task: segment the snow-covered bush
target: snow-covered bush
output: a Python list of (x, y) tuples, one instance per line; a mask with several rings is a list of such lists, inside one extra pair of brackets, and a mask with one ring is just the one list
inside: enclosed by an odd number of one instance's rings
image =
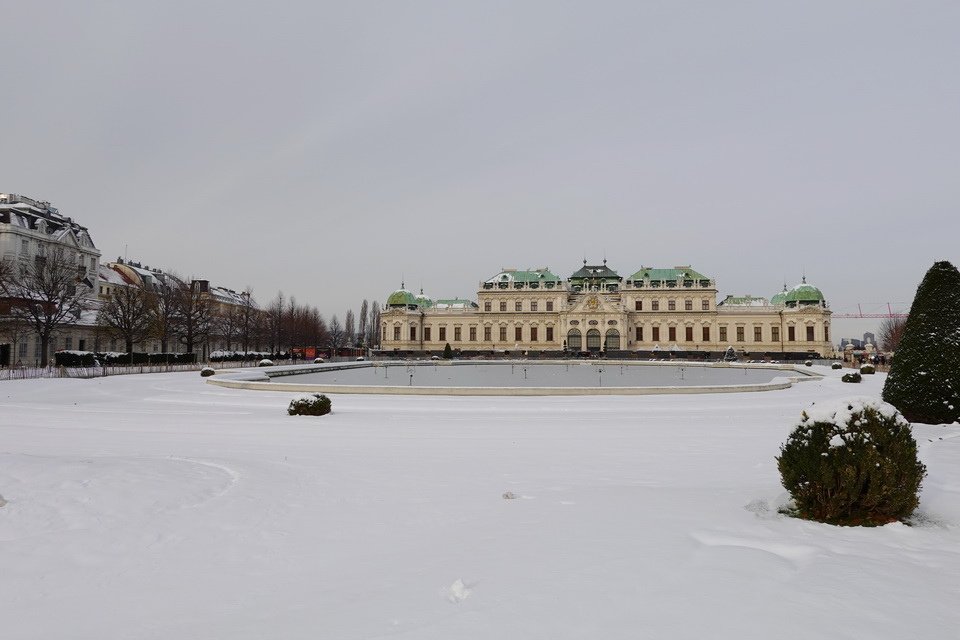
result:
[(960, 420), (960, 369), (957, 365), (960, 360), (960, 271), (948, 261), (936, 263), (930, 268), (917, 290), (883, 390), (882, 398), (897, 407), (909, 421), (933, 424), (948, 424)]
[(288, 409), (288, 415), (305, 415), (320, 416), (330, 413), (331, 409), (331, 402), (329, 398), (322, 394), (315, 393), (313, 394), (307, 394), (291, 400)]
[(824, 407), (814, 406), (802, 412), (801, 419), (781, 449), (777, 462), (783, 484), (793, 499), (792, 513), (801, 518), (839, 525), (880, 525), (909, 517), (919, 504), (919, 489), (927, 468), (917, 459), (917, 447), (908, 423), (892, 405), (867, 397), (844, 400)]
[(849, 383), (860, 383), (862, 379), (861, 374), (856, 372), (845, 373), (841, 378), (842, 382)]
[(831, 369), (835, 370), (839, 370), (842, 369), (842, 363), (838, 362), (833, 362), (831, 365)]
[(316, 364), (320, 364), (325, 362), (324, 358), (320, 357), (316, 357), (313, 362)]
[(875, 374), (875, 369), (874, 365), (870, 364), (863, 364), (860, 368), (860, 374)]
[(804, 363), (805, 366), (811, 367), (813, 364), (812, 360), (806, 360)]
[(273, 366), (274, 362), (268, 359), (263, 359), (258, 362), (258, 366), (260, 367), (264, 367)]
[(215, 370), (213, 368), (209, 367), (203, 367), (200, 372), (201, 377), (209, 377), (214, 375), (215, 374)]

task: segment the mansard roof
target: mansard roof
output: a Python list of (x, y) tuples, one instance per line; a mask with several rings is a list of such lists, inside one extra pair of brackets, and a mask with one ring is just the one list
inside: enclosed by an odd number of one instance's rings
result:
[(627, 279), (632, 281), (649, 279), (651, 281), (703, 280), (710, 280), (710, 278), (698, 272), (688, 265), (683, 265), (670, 268), (660, 268), (640, 267), (642, 268)]
[(587, 265), (585, 259), (583, 267), (570, 276), (569, 280), (583, 280), (587, 279), (594, 280), (622, 280), (618, 273), (608, 267), (605, 260), (602, 265)]
[(502, 268), (498, 274), (485, 281), (485, 284), (514, 283), (555, 282), (559, 283), (562, 279), (550, 271), (548, 266), (538, 269), (519, 270), (514, 268)]

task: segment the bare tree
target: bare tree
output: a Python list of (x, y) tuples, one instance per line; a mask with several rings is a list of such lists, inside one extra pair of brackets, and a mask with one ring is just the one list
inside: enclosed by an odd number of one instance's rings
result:
[(361, 305), (359, 315), (358, 341), (364, 345), (369, 346), (370, 342), (368, 339), (368, 334), (367, 330), (369, 317), (369, 307), (367, 299), (364, 299)]
[(285, 336), (283, 331), (284, 311), (285, 307), (284, 302), (284, 297), (281, 290), (270, 304), (266, 312), (267, 330), (269, 336), (270, 350), (274, 353), (278, 353), (283, 350), (283, 344)]
[(379, 348), (381, 339), (380, 320), (380, 307), (378, 302), (374, 301), (370, 309), (369, 316), (368, 331), (369, 333), (367, 343), (371, 348)]
[(187, 353), (193, 353), (196, 346), (204, 341), (209, 334), (211, 323), (211, 311), (206, 292), (201, 291), (200, 281), (192, 281), (190, 285), (181, 287), (177, 291), (175, 317), (178, 337), (185, 347)]
[(881, 350), (889, 352), (895, 352), (899, 345), (907, 319), (903, 317), (888, 317), (883, 319), (879, 326), (878, 335), (878, 340)]
[(339, 320), (335, 314), (332, 318), (328, 328), (328, 337), (327, 342), (330, 347), (332, 352), (331, 355), (334, 356), (338, 355), (339, 349), (345, 345), (345, 332)]
[(354, 314), (352, 310), (348, 310), (345, 315), (344, 328), (344, 339), (346, 344), (352, 346), (356, 346), (356, 328), (355, 330), (356, 323)]
[(26, 323), (41, 341), (41, 366), (48, 365), (50, 340), (59, 329), (77, 321), (83, 311), (90, 308), (89, 287), (82, 282), (85, 275), (85, 269), (74, 262), (67, 262), (62, 247), (56, 247), (49, 256), (37, 255), (33, 260), (22, 263), (14, 274), (7, 276), (3, 286), (3, 292), (10, 300), (10, 314), (13, 319)]
[(176, 336), (178, 325), (177, 321), (178, 313), (178, 302), (181, 286), (174, 277), (168, 276), (166, 283), (157, 285), (148, 295), (148, 309), (151, 320), (152, 336), (158, 339), (161, 345), (161, 352), (169, 353), (170, 343)]
[(97, 321), (99, 325), (107, 330), (108, 334), (122, 339), (132, 362), (134, 345), (147, 339), (152, 334), (153, 324), (150, 309), (151, 305), (147, 291), (141, 285), (128, 285), (115, 287), (108, 302), (102, 306), (98, 314)]
[(253, 335), (256, 322), (257, 308), (252, 295), (252, 288), (248, 286), (241, 295), (243, 300), (240, 311), (240, 340), (244, 354), (250, 350), (250, 345)]

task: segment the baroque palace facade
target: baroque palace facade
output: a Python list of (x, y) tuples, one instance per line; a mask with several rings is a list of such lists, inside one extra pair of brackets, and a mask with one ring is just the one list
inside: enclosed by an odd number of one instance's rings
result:
[(732, 346), (739, 355), (775, 359), (833, 355), (830, 332), (830, 310), (820, 290), (805, 281), (789, 290), (785, 287), (771, 298), (730, 295), (718, 303), (716, 281), (685, 265), (665, 269), (644, 267), (625, 279), (605, 264), (588, 266), (585, 259), (582, 267), (564, 281), (547, 268), (531, 270), (506, 269), (480, 284), (476, 302), (460, 299), (435, 300), (401, 289), (390, 294), (381, 316), (381, 354), (441, 353), (447, 343), (462, 355), (517, 353), (552, 355), (593, 353), (614, 356), (675, 357), (717, 357)]

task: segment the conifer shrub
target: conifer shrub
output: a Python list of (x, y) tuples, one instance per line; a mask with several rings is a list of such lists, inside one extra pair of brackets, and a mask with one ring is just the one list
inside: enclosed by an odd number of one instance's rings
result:
[(863, 364), (860, 368), (860, 373), (863, 374), (870, 375), (875, 374), (875, 369), (874, 365), (870, 364)]
[(842, 369), (842, 364), (839, 362), (833, 362), (831, 365), (831, 369), (835, 370), (839, 370)]
[(810, 367), (814, 364), (813, 363), (812, 360), (806, 360), (804, 363), (805, 366)]
[(845, 373), (841, 378), (842, 382), (849, 383), (859, 383), (862, 381), (862, 377), (860, 373), (856, 372)]
[(302, 395), (292, 400), (288, 407), (288, 415), (302, 415), (321, 416), (330, 413), (331, 409), (331, 401), (327, 396), (318, 393)]
[(856, 398), (842, 401), (829, 407), (812, 407), (802, 412), (800, 421), (781, 448), (777, 462), (783, 484), (794, 501), (788, 512), (798, 517), (836, 525), (881, 525), (909, 517), (918, 506), (920, 486), (927, 469), (917, 458), (917, 446), (907, 421), (892, 405), (870, 398)]
[(209, 377), (214, 375), (215, 374), (215, 370), (213, 368), (209, 367), (203, 367), (200, 372), (201, 377)]
[(264, 367), (273, 366), (274, 363), (271, 360), (267, 359), (261, 359), (258, 363), (259, 368), (260, 367)]
[(443, 359), (453, 359), (453, 351), (449, 343), (446, 343), (444, 348), (443, 355)]
[(960, 272), (950, 262), (942, 261), (936, 263), (929, 269), (918, 288), (882, 393), (883, 399), (896, 407), (908, 421), (932, 424), (960, 422), (960, 344)]
[(324, 358), (320, 357), (316, 357), (313, 362), (316, 364), (320, 364), (325, 362)]

